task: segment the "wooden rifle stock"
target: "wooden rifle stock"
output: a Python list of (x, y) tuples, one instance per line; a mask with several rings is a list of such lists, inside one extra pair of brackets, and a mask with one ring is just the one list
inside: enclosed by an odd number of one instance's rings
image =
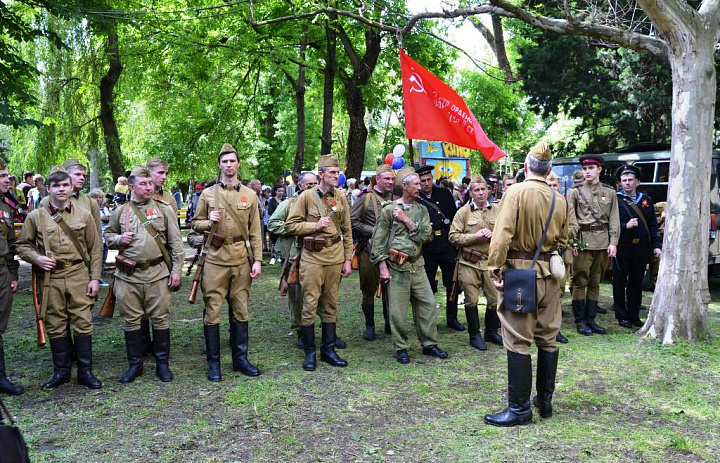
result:
[(116, 299), (114, 293), (114, 280), (109, 287), (108, 293), (103, 304), (99, 313), (100, 316), (105, 317), (113, 317), (115, 308)]
[[(40, 347), (44, 346), (46, 343), (45, 331), (44, 322), (41, 315), (41, 305), (40, 300), (38, 297), (38, 279), (37, 270), (33, 266), (32, 275), (32, 285), (33, 303), (35, 311), (36, 318), (37, 338), (37, 345)], [(43, 295), (44, 298), (47, 295)]]
[[(212, 236), (216, 224), (212, 223), (211, 224), (210, 230), (205, 232), (205, 237), (196, 257), (198, 261), (193, 280), (191, 291), (187, 303), (194, 304), (196, 300), (199, 283), (202, 277), (206, 255), (206, 248)], [(216, 182), (214, 187), (215, 197), (215, 201), (214, 210), (218, 210), (219, 194), (218, 186), (220, 182), (222, 171), (218, 171)]]
[(456, 260), (455, 268), (454, 269), (452, 282), (451, 286), (451, 290), (449, 296), (451, 300), (454, 300), (457, 296), (458, 277), (460, 261), (459, 254)]
[(194, 304), (196, 300), (198, 288), (199, 286), (199, 282), (198, 280), (194, 280), (192, 286), (188, 301), (189, 303)]

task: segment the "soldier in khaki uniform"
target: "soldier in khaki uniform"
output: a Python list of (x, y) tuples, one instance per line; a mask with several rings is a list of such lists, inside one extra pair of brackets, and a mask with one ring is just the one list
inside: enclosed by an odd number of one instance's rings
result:
[(120, 377), (120, 382), (128, 384), (143, 373), (143, 346), (140, 326), (142, 318), (149, 317), (153, 323), (154, 341), (153, 350), (156, 361), (156, 373), (162, 382), (171, 381), (174, 377), (168, 366), (170, 343), (168, 313), (172, 289), (179, 287), (184, 259), (183, 243), (173, 210), (162, 202), (153, 200), (153, 184), (150, 171), (142, 165), (133, 169), (129, 177), (129, 187), (133, 194), (131, 200), (114, 210), (104, 236), (109, 248), (120, 250), (120, 254), (136, 263), (135, 269), (129, 269), (119, 263), (116, 266), (114, 288), (118, 308), (125, 321), (125, 339), (129, 369)]
[(260, 277), (262, 261), (262, 245), (260, 235), (260, 220), (257, 195), (250, 189), (241, 184), (236, 172), (240, 166), (239, 156), (233, 147), (225, 143), (218, 156), (218, 165), (222, 172), (221, 181), (213, 187), (205, 189), (198, 201), (197, 211), (192, 219), (192, 227), (197, 233), (209, 232), (211, 236), (206, 245), (207, 252), (201, 284), (205, 307), (204, 328), (208, 366), (208, 379), (213, 382), (221, 381), (219, 326), (223, 301), (227, 300), (230, 307), (230, 340), (232, 352), (233, 370), (248, 376), (258, 376), (261, 372), (248, 361), (248, 301), (252, 280)]
[(19, 265), (15, 258), (15, 240), (13, 214), (12, 208), (5, 200), (5, 195), (10, 187), (9, 173), (5, 161), (0, 158), (0, 393), (15, 395), (22, 394), (24, 390), (22, 386), (13, 384), (7, 377), (6, 372), (4, 350), (4, 342), (2, 336), (6, 330), (10, 315), (12, 304), (13, 294), (18, 290), (18, 271)]
[(613, 189), (602, 184), (599, 180), (603, 159), (598, 155), (587, 154), (580, 157), (585, 179), (583, 184), (571, 190), (568, 197), (571, 207), (575, 212), (579, 230), (578, 237), (582, 242), (587, 244), (586, 248), (578, 252), (573, 265), (573, 283), (572, 306), (578, 333), (585, 335), (604, 334), (606, 330), (595, 323), (596, 313), (607, 313), (604, 309), (598, 309), (600, 282), (611, 258), (615, 257), (620, 233), (619, 212), (616, 194)]
[[(363, 335), (364, 339), (370, 341), (375, 338), (374, 306), (374, 300), (379, 281), (379, 271), (376, 265), (370, 263), (370, 253), (369, 244), (378, 215), (384, 203), (394, 199), (393, 191), (394, 175), (393, 169), (386, 164), (382, 164), (376, 168), (376, 179), (377, 183), (374, 188), (358, 196), (352, 207), (350, 217), (357, 244), (360, 266), (359, 271), (360, 287), (362, 294), (362, 310), (365, 317), (365, 331)], [(390, 333), (388, 310), (387, 288), (385, 287), (382, 292), (383, 315), (385, 320), (385, 329), (386, 335)]]
[[(545, 179), (552, 167), (551, 153), (546, 143), (540, 141), (526, 157), (524, 167), (526, 180), (509, 188), (503, 196), (495, 225), (489, 256), (488, 267), (499, 279), (494, 283), (500, 294), (498, 313), (502, 324), (504, 344), (507, 350), (508, 368), (508, 408), (498, 413), (485, 416), (484, 422), (497, 426), (512, 426), (531, 423), (532, 417), (530, 398), (532, 383), (531, 345), (534, 340), (538, 348), (538, 359), (535, 403), (543, 419), (552, 416), (551, 398), (554, 391), (558, 357), (558, 349), (555, 342), (561, 323), (561, 312), (559, 282), (550, 273), (549, 256), (552, 251), (564, 249), (567, 244), (567, 211), (566, 200), (547, 185)], [(505, 306), (503, 300), (504, 274), (507, 264), (519, 269), (530, 269), (550, 212), (553, 196), (555, 202), (546, 237), (540, 249), (541, 253), (535, 267), (537, 273), (536, 286), (537, 310), (530, 313), (515, 313)]]
[(405, 328), (408, 306), (412, 306), (413, 317), (418, 337), (423, 348), (423, 354), (444, 359), (449, 355), (438, 347), (437, 336), (437, 308), (431, 287), (425, 269), (425, 262), (421, 251), (422, 245), (430, 240), (433, 235), (432, 225), (426, 207), (416, 201), (420, 193), (420, 180), (414, 169), (408, 166), (398, 170), (395, 182), (396, 189), (402, 189), (402, 198), (384, 206), (378, 218), (372, 241), (371, 262), (379, 266), (379, 278), (387, 282), (391, 330), (397, 361), (402, 364), (409, 363), (408, 338)]
[[(67, 159), (60, 167), (67, 172), (70, 177), (73, 190), (70, 196), (70, 200), (73, 206), (78, 206), (90, 212), (95, 223), (98, 236), (102, 234), (100, 213), (100, 209), (97, 201), (92, 198), (88, 195), (82, 192), (85, 182), (87, 174), (87, 170), (85, 166), (81, 164), (79, 160), (75, 158)], [(40, 201), (40, 208), (47, 206), (50, 200), (49, 194)]]
[[(300, 195), (291, 209), (285, 225), (286, 233), (302, 236), (303, 246), (299, 264), (299, 278), (303, 293), (302, 334), (305, 356), (302, 367), (307, 371), (313, 371), (316, 366), (316, 352), (314, 327), (316, 312), (319, 312), (322, 322), (321, 360), (333, 366), (346, 367), (348, 363), (335, 352), (338, 294), (341, 278), (351, 275), (352, 239), (350, 217), (350, 209), (345, 195), (337, 188), (339, 179), (339, 165), (337, 157), (330, 155), (322, 155), (318, 162), (319, 186)], [(322, 300), (322, 310), (318, 305), (318, 300)]]
[(465, 310), (471, 346), (479, 350), (486, 350), (487, 346), (480, 333), (478, 308), (479, 292), (481, 287), (486, 298), (485, 329), (485, 340), (502, 346), (502, 337), (496, 332), (501, 326), (496, 312), (497, 302), (497, 292), (492, 283), (492, 275), (487, 268), (487, 257), (498, 208), (488, 204), (488, 191), (486, 181), (480, 174), (471, 179), (469, 190), (471, 200), (457, 211), (449, 231), (449, 242), (458, 248), (459, 267), (458, 276), (465, 298)]
[(94, 219), (88, 211), (74, 204), (70, 199), (73, 190), (68, 172), (58, 169), (49, 175), (47, 181), (50, 200), (48, 205), (30, 212), (24, 224), (17, 245), (17, 251), (21, 258), (47, 272), (51, 272), (49, 290), (47, 294), (47, 312), (44, 318), (53, 356), (54, 372), (51, 378), (43, 384), (43, 388), (55, 388), (71, 380), (71, 348), (69, 324), (74, 332), (75, 350), (77, 365), (78, 383), (93, 389), (100, 388), (103, 384), (92, 374), (92, 318), (91, 309), (98, 293), (103, 247), (96, 228)]

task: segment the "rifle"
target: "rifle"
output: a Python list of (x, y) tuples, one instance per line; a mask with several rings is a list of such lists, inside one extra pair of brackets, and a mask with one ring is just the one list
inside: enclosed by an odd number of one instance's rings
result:
[(449, 295), (450, 299), (454, 300), (456, 298), (458, 290), (457, 285), (458, 287), (458, 279), (460, 260), (460, 251), (456, 258), (455, 268), (454, 266), (453, 276), (450, 293)]
[[(47, 293), (44, 289), (50, 286), (48, 281), (46, 285), (44, 280), (43, 283), (43, 287), (41, 296), (43, 300), (39, 300), (38, 295), (38, 290), (40, 289), (38, 286), (38, 271), (37, 267), (33, 266), (32, 271), (32, 285), (33, 303), (35, 310), (37, 334), (37, 344), (40, 348), (46, 344), (43, 315), (43, 306), (47, 297)], [(49, 271), (44, 273), (49, 275)]]
[(114, 314), (116, 299), (114, 292), (114, 279), (109, 288), (108, 293), (102, 306), (99, 313), (99, 316), (112, 318)]
[(195, 254), (191, 263), (186, 272), (186, 276), (190, 276), (192, 272), (192, 269), (198, 261), (202, 252), (202, 247), (203, 246), (199, 247)]
[[(188, 300), (189, 304), (194, 304), (196, 300), (199, 284), (202, 277), (205, 261), (207, 253), (206, 248), (213, 234), (212, 231), (215, 225), (213, 222), (209, 231), (205, 232), (205, 236), (202, 244), (193, 262), (193, 264), (196, 258), (198, 260), (196, 270), (193, 279), (191, 291)], [(222, 171), (218, 171), (215, 186), (215, 205), (214, 209), (216, 209), (219, 201), (219, 191), (218, 184), (219, 186)]]

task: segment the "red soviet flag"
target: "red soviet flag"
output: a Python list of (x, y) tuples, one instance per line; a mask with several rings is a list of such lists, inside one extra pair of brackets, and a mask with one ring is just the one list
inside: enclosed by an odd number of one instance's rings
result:
[(406, 137), (410, 139), (416, 139), (448, 142), (481, 152), (490, 163), (507, 155), (487, 137), (479, 123), (462, 98), (450, 87), (409, 57), (401, 48), (400, 55), (404, 102)]

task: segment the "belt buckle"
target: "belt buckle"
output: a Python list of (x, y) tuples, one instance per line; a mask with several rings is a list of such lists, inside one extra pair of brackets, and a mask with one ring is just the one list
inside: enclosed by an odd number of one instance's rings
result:
[(641, 240), (639, 239), (641, 238), (633, 238), (632, 240), (632, 244), (639, 244)]
[(435, 230), (434, 232), (434, 236), (441, 236), (442, 234), (442, 230)]

